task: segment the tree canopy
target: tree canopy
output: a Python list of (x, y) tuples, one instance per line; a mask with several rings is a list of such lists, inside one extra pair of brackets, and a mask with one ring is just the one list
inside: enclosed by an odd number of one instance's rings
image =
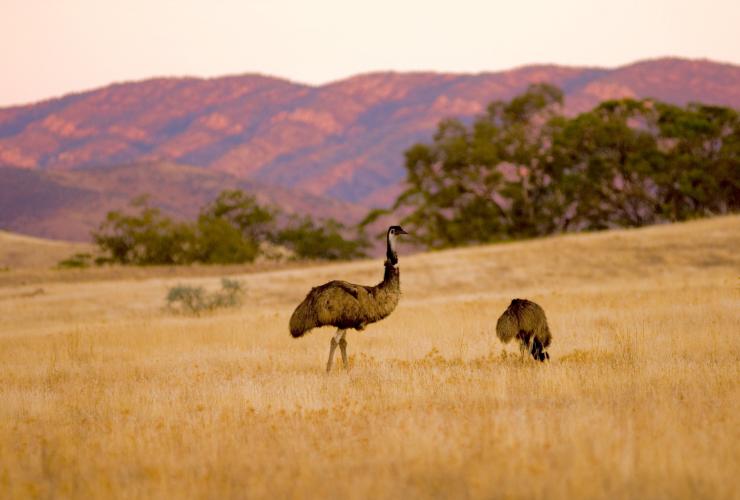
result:
[[(497, 101), (488, 106), (486, 113), (469, 124), (453, 119), (442, 120), (430, 143), (419, 143), (405, 151), (406, 187), (391, 209), (406, 214), (404, 221), (418, 241), (432, 248), (540, 236), (560, 232), (636, 226), (736, 211), (740, 208), (740, 119), (736, 110), (694, 103), (683, 107), (647, 99), (606, 101), (590, 111), (569, 118), (562, 114), (563, 93), (549, 84), (537, 84), (507, 102)], [(383, 211), (374, 211), (364, 223), (371, 221)]]
[(93, 234), (93, 238), (104, 256), (97, 261), (123, 264), (154, 265), (190, 264), (196, 262), (210, 264), (226, 264), (250, 262), (262, 254), (265, 246), (280, 245), (291, 251), (296, 258), (333, 260), (354, 258), (364, 256), (365, 239), (347, 237), (348, 228), (333, 220), (317, 221), (309, 217), (286, 217), (275, 208), (259, 204), (255, 197), (238, 190), (226, 190), (201, 210), (196, 220), (177, 222), (150, 205), (146, 196), (133, 200), (129, 211), (111, 211)]

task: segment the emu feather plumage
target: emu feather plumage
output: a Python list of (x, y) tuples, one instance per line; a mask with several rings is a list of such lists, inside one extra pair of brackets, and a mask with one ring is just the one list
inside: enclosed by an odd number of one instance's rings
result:
[(508, 307), (497, 321), (496, 330), (498, 338), (504, 343), (508, 343), (512, 338), (516, 338), (520, 343), (522, 354), (528, 349), (536, 360), (543, 361), (550, 358), (545, 349), (550, 345), (552, 338), (543, 309), (537, 304), (526, 299), (513, 299)]
[(300, 337), (313, 328), (330, 325), (342, 329), (350, 329), (363, 330), (367, 324), (379, 321), (386, 317), (395, 309), (400, 297), (400, 270), (386, 262), (384, 280), (376, 286), (367, 286), (354, 284), (344, 281), (332, 281), (312, 289), (301, 304), (296, 308), (290, 320), (290, 332), (293, 337)]

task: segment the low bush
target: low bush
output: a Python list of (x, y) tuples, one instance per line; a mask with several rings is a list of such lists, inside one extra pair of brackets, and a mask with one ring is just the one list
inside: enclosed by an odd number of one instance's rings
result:
[(212, 311), (216, 309), (235, 307), (239, 306), (242, 302), (244, 291), (243, 284), (239, 281), (226, 278), (221, 279), (221, 289), (217, 291), (209, 293), (202, 287), (198, 287), (180, 284), (170, 289), (166, 298), (167, 304), (167, 308), (173, 311), (185, 314), (199, 315), (204, 312)]
[(90, 267), (93, 261), (93, 256), (89, 253), (76, 253), (69, 257), (58, 262), (57, 266), (60, 268), (85, 268)]

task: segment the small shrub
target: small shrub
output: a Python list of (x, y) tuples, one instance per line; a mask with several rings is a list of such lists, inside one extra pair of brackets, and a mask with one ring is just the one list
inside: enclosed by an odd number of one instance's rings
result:
[(235, 307), (241, 304), (242, 297), (244, 292), (243, 286), (240, 281), (226, 278), (222, 278), (221, 283), (222, 289), (210, 295), (210, 303), (211, 309), (222, 308)]
[(184, 285), (177, 285), (169, 290), (167, 297), (166, 297), (168, 308), (186, 313), (198, 314), (207, 308), (207, 304), (205, 298), (205, 290), (201, 287), (196, 287)]
[(168, 309), (183, 313), (198, 315), (203, 312), (223, 308), (237, 307), (241, 304), (244, 291), (243, 284), (239, 281), (226, 278), (221, 279), (221, 290), (211, 293), (206, 292), (203, 287), (196, 287), (185, 285), (178, 285), (170, 289), (166, 298)]
[(89, 253), (75, 253), (74, 255), (58, 262), (57, 266), (60, 268), (85, 268), (89, 267), (93, 261), (93, 256)]

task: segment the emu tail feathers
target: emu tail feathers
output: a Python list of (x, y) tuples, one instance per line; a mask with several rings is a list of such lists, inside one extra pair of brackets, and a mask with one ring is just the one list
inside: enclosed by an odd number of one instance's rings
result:
[(498, 337), (503, 343), (507, 343), (516, 336), (519, 330), (518, 323), (516, 317), (507, 310), (497, 319), (496, 332)]
[(552, 336), (548, 326), (545, 322), (543, 327), (537, 336), (542, 344), (543, 348), (548, 348), (552, 340)]
[(546, 350), (552, 342), (552, 335), (548, 326), (544, 315), (544, 311), (542, 311), (541, 322), (535, 332), (534, 340), (532, 350), (532, 354), (535, 359), (542, 362), (549, 360), (550, 356)]

